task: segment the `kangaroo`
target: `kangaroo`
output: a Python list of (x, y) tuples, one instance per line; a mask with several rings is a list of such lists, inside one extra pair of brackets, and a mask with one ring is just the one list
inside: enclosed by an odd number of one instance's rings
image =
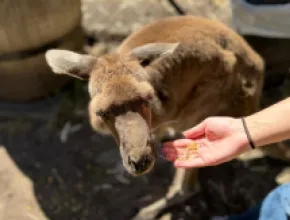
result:
[[(146, 25), (126, 38), (115, 52), (98, 57), (59, 49), (50, 49), (45, 56), (48, 64), (55, 74), (66, 74), (82, 80), (88, 80), (88, 90), (90, 97), (90, 101), (88, 105), (90, 123), (93, 129), (99, 132), (112, 135), (119, 147), (124, 167), (133, 176), (143, 175), (149, 172), (154, 166), (157, 156), (156, 143), (161, 143), (163, 135), (159, 132), (151, 132), (156, 127), (165, 124), (161, 130), (166, 132), (166, 137), (173, 138), (181, 134), (184, 130), (192, 127), (207, 117), (212, 116), (226, 116), (239, 117), (248, 115), (258, 110), (264, 75), (264, 63), (261, 57), (247, 44), (243, 38), (223, 23), (205, 18), (192, 16), (174, 16), (161, 19)], [(177, 168), (173, 181), (166, 196), (141, 210), (133, 219), (152, 219), (167, 206), (184, 199), (197, 185), (197, 169), (189, 169)], [(175, 123), (165, 123), (171, 121)]]

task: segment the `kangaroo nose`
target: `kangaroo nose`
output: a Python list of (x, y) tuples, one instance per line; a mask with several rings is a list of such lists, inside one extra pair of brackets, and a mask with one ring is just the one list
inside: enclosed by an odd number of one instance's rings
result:
[(150, 156), (146, 155), (142, 156), (137, 160), (133, 160), (135, 159), (129, 157), (129, 161), (128, 159), (129, 164), (133, 170), (135, 170), (136, 173), (141, 173), (147, 170), (151, 165), (153, 161), (153, 160)]

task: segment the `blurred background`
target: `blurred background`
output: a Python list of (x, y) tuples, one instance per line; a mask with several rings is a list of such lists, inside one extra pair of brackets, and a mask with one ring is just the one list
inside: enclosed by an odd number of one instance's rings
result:
[[(129, 176), (122, 168), (119, 151), (112, 138), (93, 132), (89, 124), (87, 111), (88, 97), (86, 82), (79, 81), (65, 76), (53, 75), (44, 59), (44, 53), (51, 48), (63, 48), (83, 53), (90, 53), (98, 56), (115, 50), (123, 39), (143, 25), (164, 17), (187, 14), (205, 17), (220, 21), (234, 28), (233, 23), (233, 8), (230, 0), (48, 0), (24, 0), (20, 1), (2, 0), (0, 4), (0, 161), (0, 220), (31, 220), (38, 219), (67, 220), (121, 220), (130, 219), (139, 209), (163, 196), (166, 192), (171, 181), (174, 169), (170, 163), (160, 159), (150, 174), (138, 178)], [(288, 142), (280, 145), (279, 151), (271, 152), (274, 157), (269, 157), (262, 152), (218, 166), (200, 169), (201, 191), (182, 204), (171, 208), (165, 215), (171, 215), (175, 219), (207, 219), (211, 216), (240, 213), (261, 199), (278, 184), (290, 181), (289, 160), (280, 160), (281, 155), (289, 159)], [(290, 37), (266, 37), (248, 33), (243, 34), (248, 41), (263, 57), (267, 63), (265, 85), (261, 106), (262, 108), (289, 96)], [(279, 1), (283, 3), (290, 1)], [(262, 1), (252, 1), (258, 3)]]

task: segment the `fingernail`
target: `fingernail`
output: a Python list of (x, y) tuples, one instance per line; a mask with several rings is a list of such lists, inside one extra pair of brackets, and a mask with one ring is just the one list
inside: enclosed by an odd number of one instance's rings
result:
[(166, 160), (166, 151), (165, 153), (164, 148), (162, 144), (160, 143), (156, 145), (156, 151), (158, 156), (163, 159)]
[(162, 150), (158, 152), (160, 153), (158, 154), (161, 158), (166, 160), (166, 153)]

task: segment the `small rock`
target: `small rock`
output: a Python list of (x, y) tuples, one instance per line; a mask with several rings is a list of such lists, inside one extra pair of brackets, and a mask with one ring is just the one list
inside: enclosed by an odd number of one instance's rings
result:
[(95, 192), (99, 192), (97, 191), (103, 190), (112, 189), (112, 185), (107, 183), (104, 184), (95, 186), (94, 185), (93, 190)]
[(109, 184), (106, 183), (102, 185), (101, 188), (104, 189), (111, 189), (113, 187), (111, 186), (113, 185)]
[(192, 215), (192, 211), (190, 206), (188, 205), (186, 205), (185, 208), (185, 212), (190, 215)]
[(68, 139), (69, 134), (75, 133), (75, 132), (79, 131), (82, 127), (82, 125), (80, 124), (72, 125), (70, 121), (66, 122), (60, 133), (60, 140), (62, 143), (66, 143)]

